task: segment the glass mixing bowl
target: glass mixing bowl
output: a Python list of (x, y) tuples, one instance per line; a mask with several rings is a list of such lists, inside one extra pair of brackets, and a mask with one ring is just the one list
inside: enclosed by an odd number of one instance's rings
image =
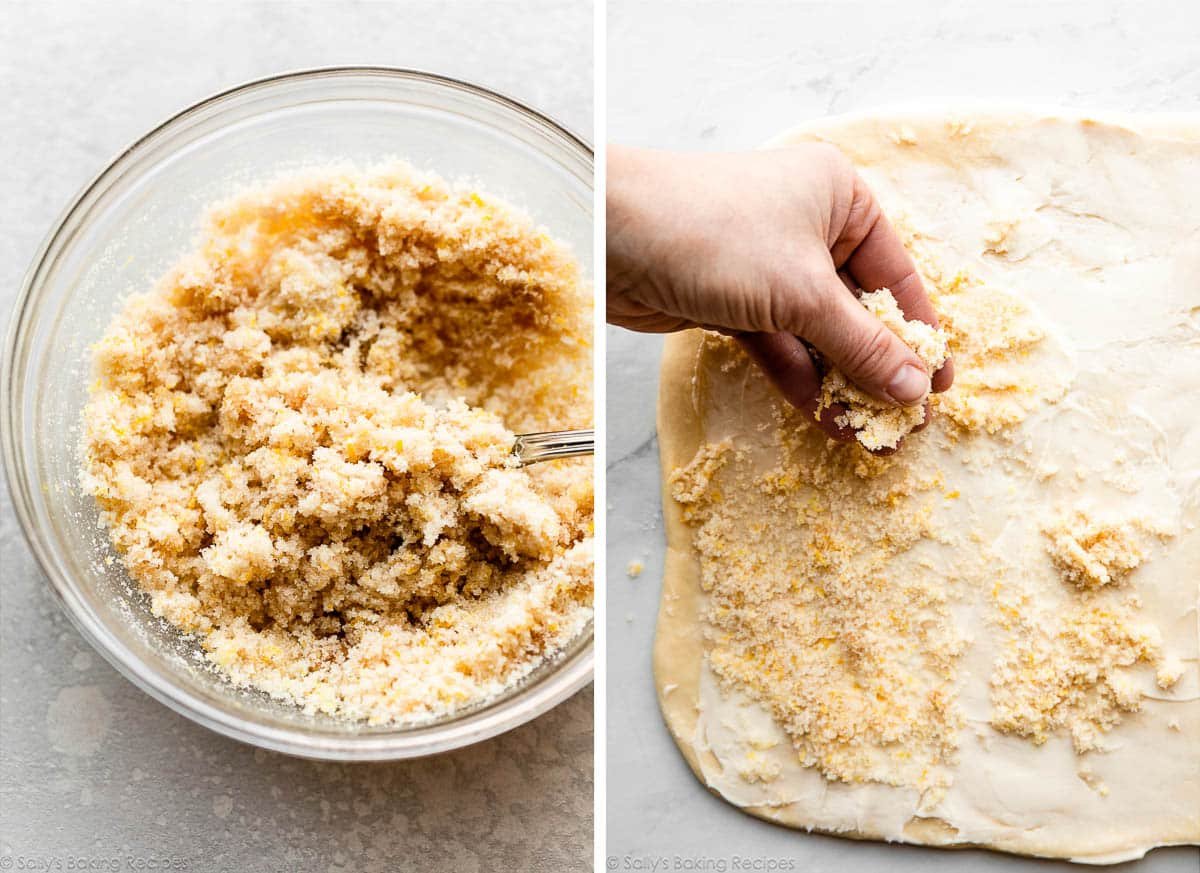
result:
[(126, 293), (149, 287), (188, 247), (204, 207), (245, 183), (289, 168), (345, 160), (366, 164), (395, 155), (450, 179), (465, 178), (522, 209), (572, 247), (588, 275), (592, 269), (593, 159), (591, 146), (549, 119), (510, 99), (472, 85), (424, 73), (384, 68), (339, 68), (297, 72), (252, 82), (199, 103), (170, 119), (120, 154), (69, 206), (38, 253), (17, 301), (4, 352), (0, 389), (3, 453), (13, 500), (29, 544), (72, 621), (99, 652), (136, 685), (183, 715), (230, 737), (291, 754), (328, 759), (388, 759), (430, 754), (472, 743), (513, 728), (564, 700), (591, 680), (593, 664), (591, 625), (566, 651), (503, 695), (445, 720), (411, 728), (354, 724), (320, 715), (309, 715), (254, 690), (237, 689), (208, 666), (195, 642), (155, 616), (114, 556), (92, 500), (77, 486), (81, 416), (90, 376), (89, 345), (98, 339)]

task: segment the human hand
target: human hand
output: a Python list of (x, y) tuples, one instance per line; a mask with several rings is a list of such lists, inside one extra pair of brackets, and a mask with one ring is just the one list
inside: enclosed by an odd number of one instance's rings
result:
[[(926, 402), (928, 391), (946, 391), (954, 377), (950, 360), (931, 377), (917, 355), (854, 299), (853, 290), (889, 288), (907, 317), (938, 324), (912, 260), (872, 194), (844, 155), (831, 145), (815, 144), (740, 154), (684, 154), (610, 147), (608, 154), (607, 237), (607, 318), (611, 323), (637, 331), (666, 332), (699, 326), (733, 335), (789, 402), (815, 416), (821, 379), (805, 341), (866, 392), (882, 400), (908, 406)], [(836, 440), (853, 439), (853, 432), (834, 423), (843, 410), (836, 405), (821, 411), (817, 423)]]

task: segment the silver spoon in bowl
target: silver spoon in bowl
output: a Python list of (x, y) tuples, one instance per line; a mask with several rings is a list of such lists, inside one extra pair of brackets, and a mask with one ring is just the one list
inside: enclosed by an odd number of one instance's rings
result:
[(541, 461), (594, 454), (594, 429), (582, 429), (521, 434), (516, 436), (513, 452), (522, 467)]

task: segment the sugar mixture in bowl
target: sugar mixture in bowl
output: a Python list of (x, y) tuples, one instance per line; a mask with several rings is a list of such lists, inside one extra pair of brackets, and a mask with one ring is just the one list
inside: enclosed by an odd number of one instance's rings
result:
[(552, 657), (583, 630), (591, 616), (593, 490), (590, 458), (517, 468), (510, 455), (515, 432), (591, 426), (590, 293), (570, 252), (513, 209), (488, 196), (398, 163), (362, 170), (344, 167), (307, 171), (249, 189), (211, 208), (194, 248), (152, 290), (131, 297), (94, 350), (95, 379), (85, 411), (82, 484), (97, 500), (115, 548), (158, 615), (199, 638), (209, 659), (232, 680), (312, 710), (377, 723), (425, 722), (494, 696)]

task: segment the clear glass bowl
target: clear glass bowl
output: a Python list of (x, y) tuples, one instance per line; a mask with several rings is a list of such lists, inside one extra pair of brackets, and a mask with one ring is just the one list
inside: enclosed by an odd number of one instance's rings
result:
[(523, 209), (574, 249), (588, 275), (592, 269), (593, 155), (589, 145), (559, 125), (510, 99), (475, 86), (425, 73), (381, 68), (339, 68), (298, 72), (252, 82), (199, 103), (168, 120), (118, 156), (68, 207), (33, 262), (17, 302), (6, 342), (0, 384), (3, 453), (13, 500), (29, 544), (68, 614), (85, 637), (124, 675), (167, 706), (223, 734), (267, 748), (301, 756), (336, 759), (393, 759), (435, 753), (482, 740), (529, 720), (565, 699), (591, 680), (593, 660), (591, 627), (563, 653), (503, 696), (448, 719), (414, 728), (370, 727), (305, 713), (254, 691), (235, 688), (206, 665), (195, 642), (153, 615), (113, 554), (92, 499), (78, 488), (80, 421), (90, 370), (88, 348), (101, 334), (126, 293), (147, 287), (187, 249), (204, 206), (248, 181), (290, 168), (349, 159), (361, 165), (396, 156), (450, 179), (466, 178)]

